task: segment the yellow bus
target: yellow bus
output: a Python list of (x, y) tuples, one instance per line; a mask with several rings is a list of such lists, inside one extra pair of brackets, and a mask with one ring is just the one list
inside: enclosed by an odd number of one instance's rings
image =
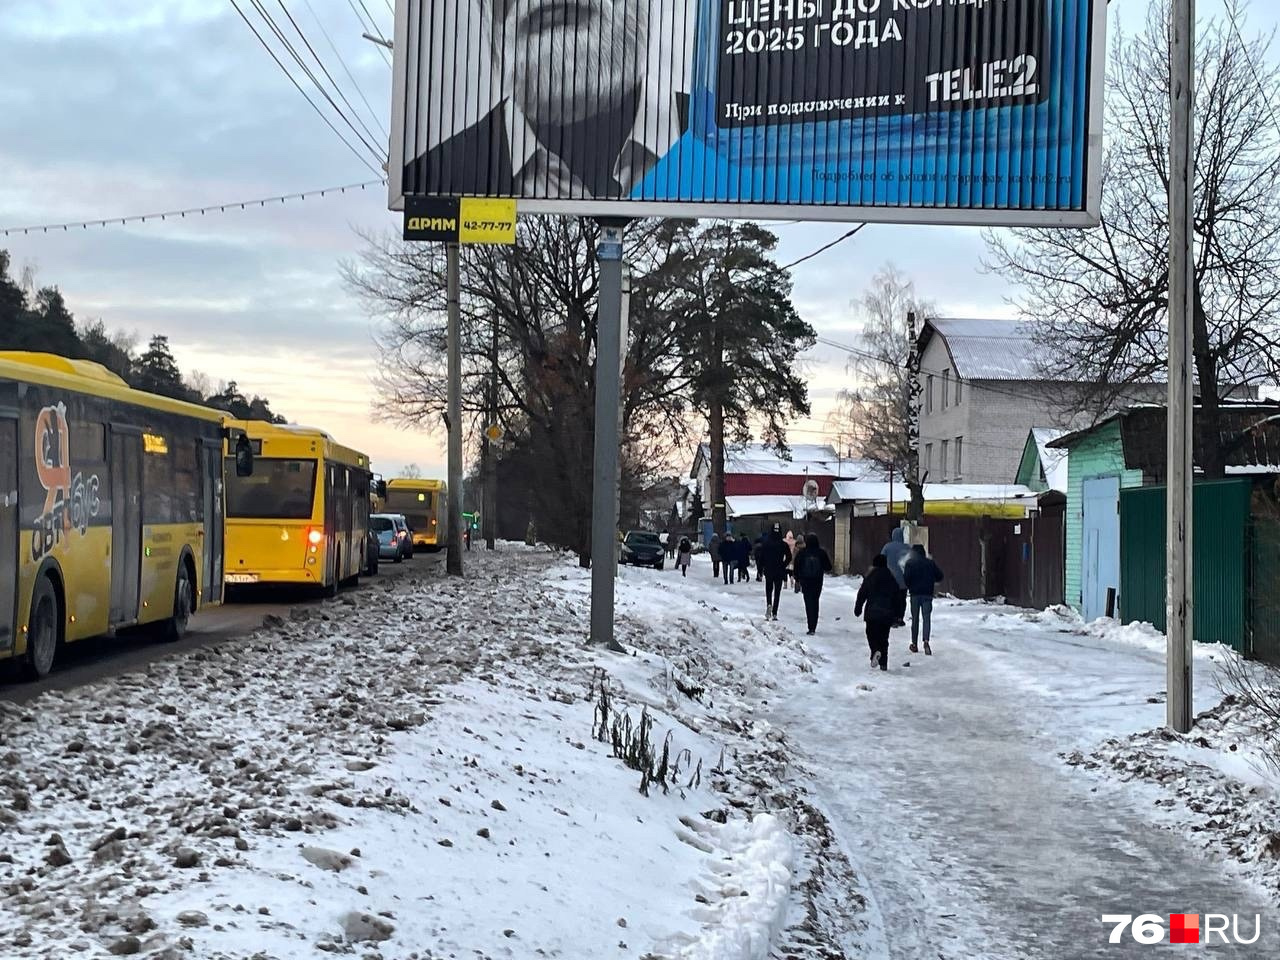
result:
[(381, 512), (403, 515), (412, 533), (415, 550), (420, 549), (436, 552), (446, 545), (447, 537), (447, 509), (448, 497), (447, 484), (440, 480), (397, 478), (387, 482)]
[(227, 585), (266, 584), (311, 586), (333, 596), (341, 583), (353, 582), (376, 565), (378, 555), (368, 547), (368, 523), (372, 475), (366, 455), (339, 444), (319, 429), (225, 418), (224, 425), (247, 436), (254, 456), (252, 476), (238, 476), (233, 456), (225, 460)]
[(98, 364), (38, 353), (0, 352), (0, 659), (18, 659), (31, 679), (49, 673), (60, 645), (134, 626), (155, 625), (165, 639), (180, 639), (196, 609), (221, 602), (223, 591), (223, 538), (222, 459), (226, 435), (219, 412), (131, 389), (124, 381)]

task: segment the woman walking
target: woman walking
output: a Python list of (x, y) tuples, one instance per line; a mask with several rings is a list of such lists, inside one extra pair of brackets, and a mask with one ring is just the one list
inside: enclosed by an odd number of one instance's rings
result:
[(687, 573), (691, 562), (692, 550), (692, 546), (690, 541), (686, 536), (679, 541), (677, 559), (677, 565), (680, 569), (683, 577), (687, 577)]

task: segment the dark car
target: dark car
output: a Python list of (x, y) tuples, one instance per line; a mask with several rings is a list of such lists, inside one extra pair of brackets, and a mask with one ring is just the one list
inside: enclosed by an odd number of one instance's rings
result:
[(656, 533), (641, 531), (631, 531), (625, 536), (621, 550), (620, 563), (641, 566), (651, 566), (658, 570), (663, 570), (665, 558), (665, 549)]

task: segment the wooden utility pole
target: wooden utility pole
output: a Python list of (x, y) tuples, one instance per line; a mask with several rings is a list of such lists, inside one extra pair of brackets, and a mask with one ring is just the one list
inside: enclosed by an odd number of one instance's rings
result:
[(1169, 313), (1167, 547), (1167, 724), (1179, 733), (1188, 733), (1192, 727), (1193, 621), (1193, 490), (1194, 468), (1192, 450), (1193, 410), (1192, 328), (1194, 252), (1194, 80), (1195, 0), (1173, 0), (1171, 7), (1170, 91), (1171, 95), (1169, 215), (1170, 230)]

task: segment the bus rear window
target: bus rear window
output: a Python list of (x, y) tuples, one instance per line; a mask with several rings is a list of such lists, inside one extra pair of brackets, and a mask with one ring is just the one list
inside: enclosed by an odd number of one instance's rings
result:
[(226, 458), (224, 470), (226, 488), (227, 514), (228, 518), (303, 520), (310, 519), (313, 512), (316, 465), (315, 460), (273, 459), (255, 458), (253, 476), (237, 477), (234, 458)]

